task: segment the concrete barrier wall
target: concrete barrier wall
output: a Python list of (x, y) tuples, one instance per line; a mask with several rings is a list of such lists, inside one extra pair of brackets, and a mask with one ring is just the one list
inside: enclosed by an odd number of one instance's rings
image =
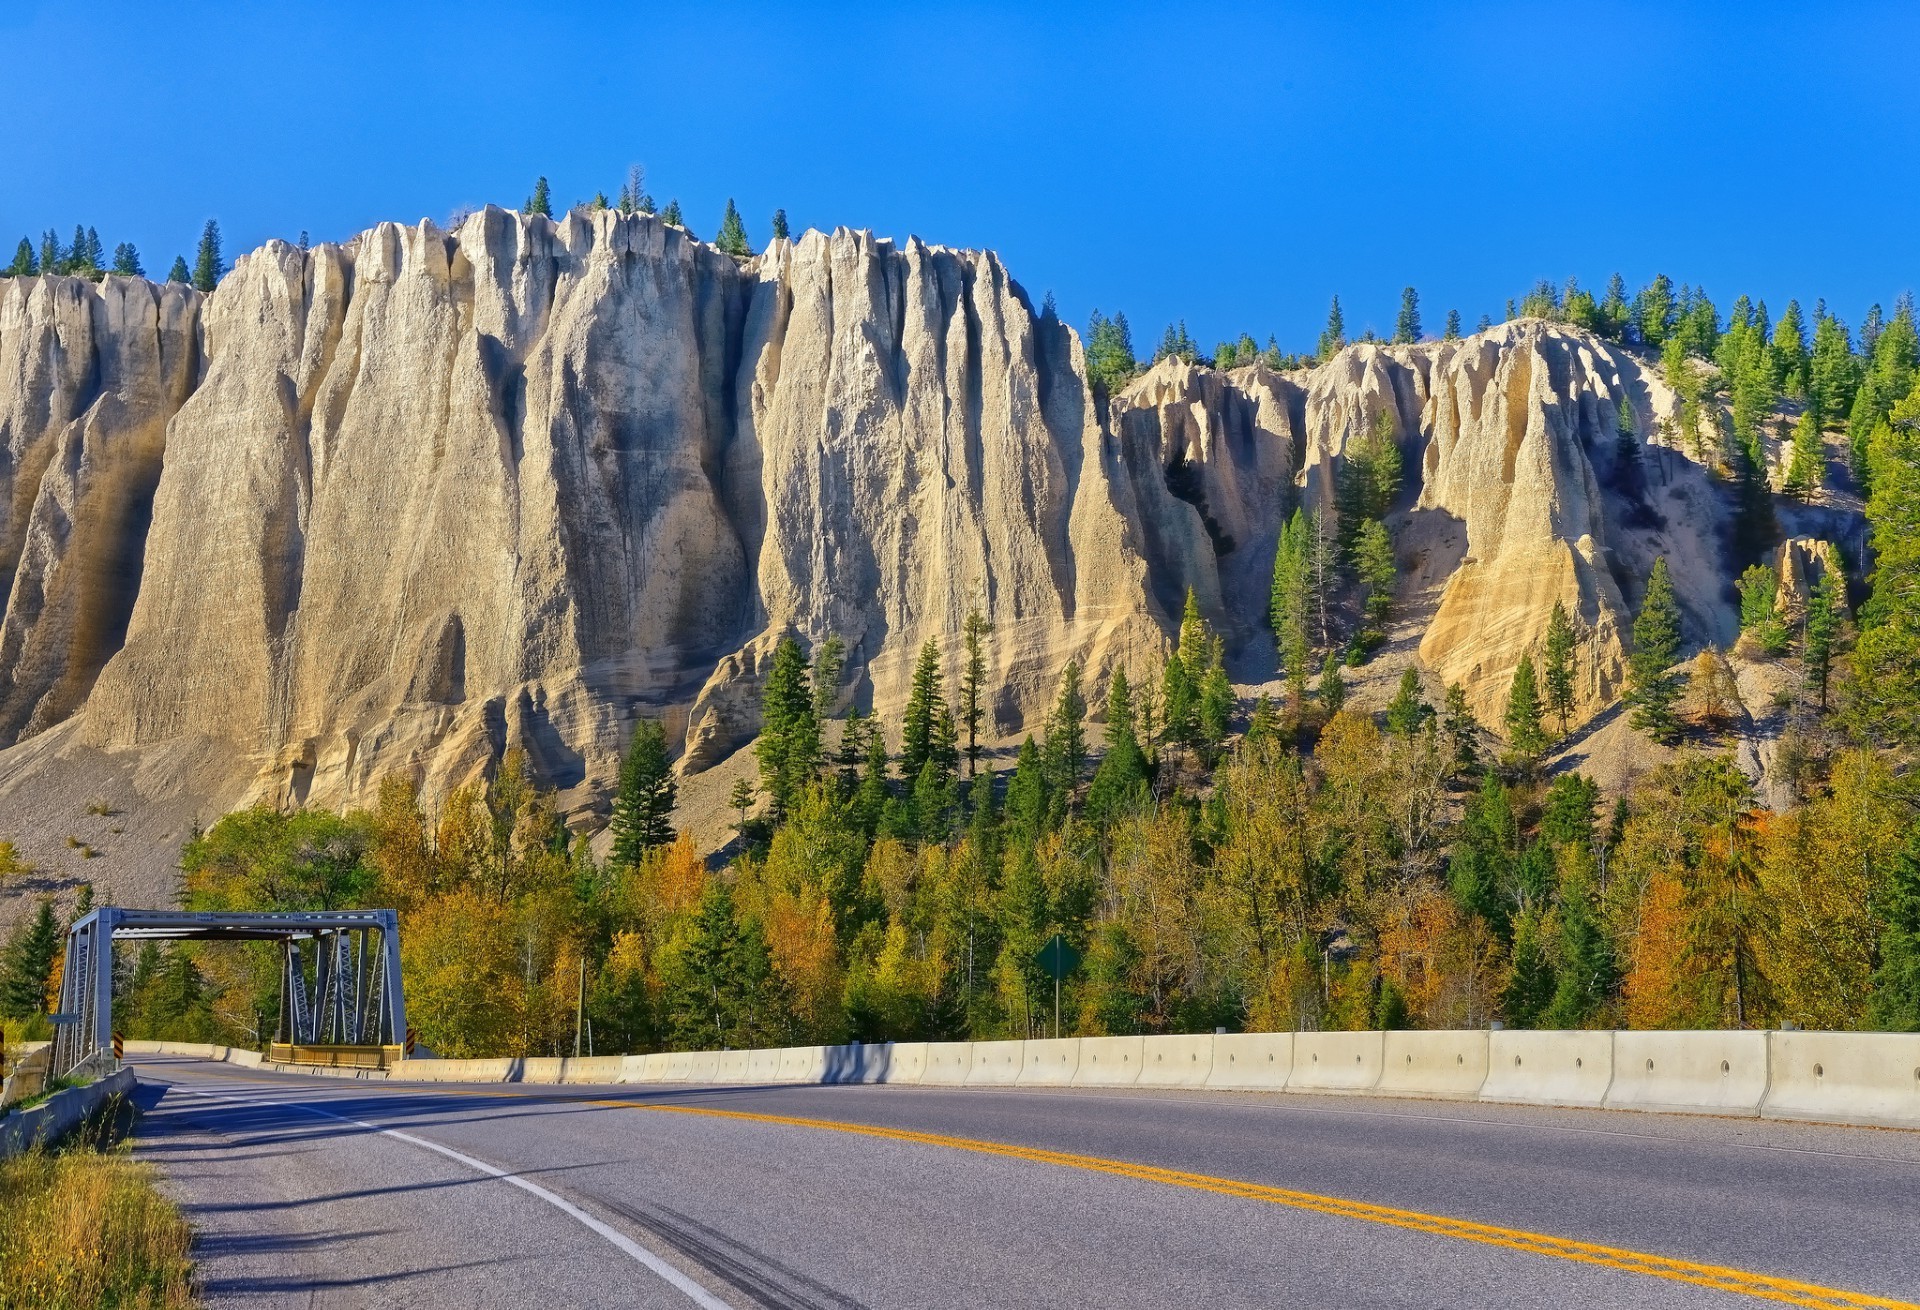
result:
[(1483, 1030), (1457, 1030), (1453, 1031), (1391, 1031), (1384, 1034), (1382, 1074), (1374, 1090), (1383, 1095), (1405, 1095), (1465, 1099), (1477, 1097), (1488, 1073), (1490, 1033)]
[(1074, 1086), (1132, 1086), (1139, 1080), (1145, 1039), (1137, 1036), (1082, 1038), (1080, 1060), (1073, 1082)]
[(1141, 1060), (1141, 1070), (1136, 1085), (1159, 1087), (1196, 1087), (1204, 1085), (1212, 1067), (1214, 1034), (1198, 1035), (1168, 1035), (1150, 1036), (1144, 1039)]
[(1212, 1063), (1205, 1085), (1213, 1089), (1283, 1091), (1292, 1066), (1294, 1043), (1294, 1033), (1273, 1033), (1219, 1034), (1212, 1037), (1213, 1051)]
[(1604, 1031), (1500, 1031), (1489, 1034), (1489, 1073), (1479, 1095), (1482, 1100), (1579, 1106), (1602, 1105), (1613, 1076), (1613, 1032)]
[(1293, 1064), (1286, 1090), (1356, 1092), (1372, 1090), (1380, 1080), (1384, 1061), (1384, 1034), (1380, 1032), (1300, 1032), (1295, 1035)]
[[(610, 1084), (618, 1082), (878, 1082), (948, 1086), (1147, 1086), (1400, 1095), (1692, 1113), (1755, 1114), (1772, 1118), (1920, 1128), (1920, 1035), (1867, 1033), (1522, 1031), (1271, 1033), (1035, 1040), (1031, 1042), (933, 1042), (574, 1058), (416, 1059), (397, 1061), (390, 1076), (410, 1081)], [(259, 1066), (258, 1052), (209, 1044), (129, 1040), (129, 1054), (170, 1054)], [(307, 1073), (379, 1077), (378, 1071), (316, 1069)]]
[(805, 1084), (817, 1084), (823, 1081), (826, 1069), (826, 1048), (815, 1046), (786, 1048), (782, 1049), (777, 1078), (782, 1083)]
[(965, 1081), (970, 1086), (1009, 1086), (1017, 1083), (1023, 1068), (1027, 1043), (1023, 1041), (986, 1041), (972, 1043), (972, 1058)]
[(137, 1083), (131, 1069), (121, 1069), (85, 1086), (57, 1091), (38, 1105), (26, 1110), (17, 1110), (0, 1119), (0, 1160), (38, 1146), (51, 1146), (73, 1131), (114, 1097), (130, 1095)]
[(557, 1057), (527, 1057), (522, 1060), (519, 1082), (541, 1085), (555, 1085), (561, 1082), (564, 1069), (564, 1059)]
[(1902, 1127), (1920, 1127), (1920, 1034), (1795, 1032), (1769, 1033), (1771, 1083), (1760, 1111), (1763, 1117)]
[(921, 1084), (936, 1086), (959, 1086), (966, 1082), (972, 1059), (973, 1042), (931, 1042), (926, 1044)]
[(1763, 1031), (1621, 1032), (1613, 1033), (1613, 1075), (1603, 1103), (1610, 1108), (1653, 1110), (1706, 1111), (1721, 1114), (1758, 1114), (1769, 1085), (1769, 1034)]
[(1040, 1039), (1026, 1042), (1022, 1069), (1017, 1080), (1020, 1085), (1045, 1086), (1070, 1086), (1078, 1068), (1080, 1055), (1080, 1038)]
[(886, 1068), (878, 1081), (899, 1085), (915, 1085), (921, 1083), (927, 1062), (928, 1043), (923, 1042), (889, 1043)]
[(821, 1076), (816, 1081), (828, 1085), (869, 1084), (887, 1081), (893, 1058), (893, 1045), (885, 1043), (854, 1043), (846, 1045), (822, 1048), (823, 1064)]

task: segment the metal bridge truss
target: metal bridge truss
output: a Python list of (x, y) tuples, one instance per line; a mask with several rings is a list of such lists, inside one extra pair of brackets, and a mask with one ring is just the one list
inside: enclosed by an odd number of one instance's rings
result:
[(113, 943), (124, 941), (273, 941), (282, 947), (282, 1002), (275, 1040), (302, 1045), (401, 1045), (407, 1031), (401, 980), (397, 912), (390, 909), (290, 913), (192, 913), (99, 907), (76, 921), (68, 931), (53, 1068), (59, 1074), (112, 1047)]

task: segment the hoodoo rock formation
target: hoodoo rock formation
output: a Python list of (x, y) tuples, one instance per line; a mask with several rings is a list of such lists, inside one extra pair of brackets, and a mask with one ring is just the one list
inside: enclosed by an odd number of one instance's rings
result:
[(135, 279), (16, 278), (0, 287), (0, 792), (80, 751), (138, 772), (160, 756), (176, 761), (171, 785), (218, 808), (248, 799), (364, 803), (388, 772), (412, 773), (431, 800), (517, 746), (577, 816), (600, 812), (635, 717), (663, 716), (695, 773), (752, 739), (759, 677), (780, 637), (847, 642), (848, 700), (896, 716), (921, 643), (937, 638), (952, 657), (971, 609), (990, 620), (994, 734), (1036, 730), (1065, 663), (1079, 661), (1096, 696), (1114, 668), (1153, 673), (1189, 587), (1229, 641), (1231, 669), (1245, 683), (1273, 676), (1265, 614), (1277, 530), (1294, 507), (1329, 508), (1348, 444), (1389, 413), (1407, 474), (1393, 522), (1421, 662), (1497, 722), (1512, 669), (1561, 600), (1582, 630), (1582, 716), (1617, 695), (1639, 583), (1656, 553), (1670, 557), (1695, 639), (1728, 641), (1733, 620), (1717, 558), (1721, 497), (1697, 466), (1659, 440), (1675, 398), (1635, 356), (1573, 328), (1519, 320), (1460, 341), (1350, 347), (1310, 372), (1159, 363), (1109, 399), (1090, 388), (1077, 335), (1031, 303), (994, 255), (817, 231), (740, 261), (652, 217), (578, 211), (556, 221), (486, 209), (451, 230), (383, 224), (342, 245), (303, 251), (276, 241), (244, 257), (212, 296)]

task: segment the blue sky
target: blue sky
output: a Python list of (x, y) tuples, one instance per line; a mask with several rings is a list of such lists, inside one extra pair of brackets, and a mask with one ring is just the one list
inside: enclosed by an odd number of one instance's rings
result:
[(1705, 285), (1724, 308), (1743, 290), (1770, 302), (1825, 297), (1848, 322), (1920, 281), (1919, 4), (1823, 4), (1083, 5), (878, 8), (576, 4), (56, 4), (8, 0), (0, 20), (12, 88), (0, 100), (0, 238), (92, 223), (108, 246), (131, 239), (158, 273), (217, 215), (232, 254), (273, 236), (339, 240), (380, 219), (442, 218), (463, 205), (520, 203), (542, 172), (565, 203), (616, 190), (629, 162), (644, 162), (657, 200), (679, 197), (696, 232), (710, 238), (731, 195), (759, 243), (777, 206), (799, 227), (843, 224), (998, 251), (1036, 300), (1050, 290), (1076, 325), (1094, 308), (1126, 311), (1142, 347), (1178, 316), (1204, 344), (1245, 331), (1308, 349), (1336, 292), (1352, 329), (1390, 330), (1401, 286), (1417, 285), (1430, 330), (1455, 306), (1470, 324), (1542, 276), (1600, 285), (1617, 268), (1636, 286), (1657, 271)]

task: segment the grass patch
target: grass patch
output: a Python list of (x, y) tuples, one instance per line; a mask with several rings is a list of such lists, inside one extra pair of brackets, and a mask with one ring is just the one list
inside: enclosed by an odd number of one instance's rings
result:
[(52, 1310), (73, 1307), (110, 1307), (116, 1310), (186, 1310), (199, 1304), (192, 1287), (191, 1230), (176, 1208), (155, 1187), (152, 1166), (135, 1159), (124, 1145), (112, 1145), (112, 1120), (83, 1129), (70, 1147), (49, 1152), (36, 1150), (0, 1163), (0, 1248), (0, 1310)]

